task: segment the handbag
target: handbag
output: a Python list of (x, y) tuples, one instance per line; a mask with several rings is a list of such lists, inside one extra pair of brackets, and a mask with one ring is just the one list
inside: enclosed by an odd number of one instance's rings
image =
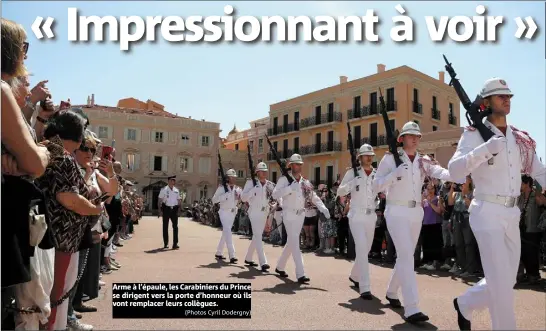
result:
[(31, 200), (31, 207), (29, 213), (29, 224), (30, 246), (35, 247), (39, 245), (43, 238), (46, 232), (48, 227), (46, 222), (46, 218), (45, 214), (39, 214), (38, 204), (41, 200)]

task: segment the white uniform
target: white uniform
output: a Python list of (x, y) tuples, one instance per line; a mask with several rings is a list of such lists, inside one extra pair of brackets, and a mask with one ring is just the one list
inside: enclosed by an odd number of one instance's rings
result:
[(270, 209), (269, 200), (274, 188), (274, 184), (270, 181), (266, 180), (264, 184), (257, 180), (257, 184), (255, 187), (252, 180), (248, 180), (243, 190), (241, 198), (243, 202), (248, 202), (249, 206), (248, 213), (252, 227), (253, 234), (252, 241), (248, 249), (245, 261), (252, 261), (254, 252), (255, 250), (258, 256), (260, 267), (268, 263), (264, 252), (262, 238), (265, 226)]
[(180, 195), (178, 188), (174, 187), (174, 185), (172, 189), (167, 185), (160, 192), (158, 198), (161, 199), (166, 206), (171, 208), (179, 205)]
[[(370, 284), (368, 254), (372, 245), (374, 236), (377, 217), (375, 213), (375, 198), (377, 194), (373, 188), (373, 181), (376, 171), (374, 168), (369, 177), (364, 170), (359, 167), (358, 172), (360, 178), (355, 179), (353, 168), (347, 171), (337, 191), (338, 196), (345, 196), (350, 193), (351, 197), (350, 209), (348, 215), (350, 229), (355, 242), (356, 258), (351, 273), (351, 279), (359, 282), (360, 293), (370, 292)], [(355, 191), (358, 184), (359, 190)]]
[(222, 235), (218, 246), (216, 255), (219, 256), (223, 255), (224, 243), (225, 243), (227, 247), (229, 256), (230, 259), (235, 258), (235, 250), (232, 239), (232, 227), (238, 210), (237, 203), (240, 199), (242, 192), (241, 188), (235, 185), (232, 187), (228, 185), (229, 192), (225, 192), (223, 185), (219, 185), (212, 199), (212, 203), (220, 203), (219, 215), (222, 226)]
[[(375, 192), (386, 192), (386, 207), (384, 214), (387, 223), (387, 227), (396, 248), (397, 256), (396, 262), (387, 291), (387, 298), (398, 299), (398, 291), (401, 286), (404, 306), (404, 316), (407, 317), (419, 313), (416, 275), (414, 271), (414, 253), (423, 222), (424, 212), (421, 206), (422, 196), (422, 188), (426, 175), (447, 181), (453, 181), (447, 170), (436, 164), (431, 164), (429, 156), (421, 156), (417, 153), (412, 163), (407, 154), (403, 151), (400, 157), (402, 162), (408, 165), (407, 169), (396, 168), (393, 155), (389, 153), (384, 156), (379, 165), (374, 182)], [(401, 180), (397, 180), (397, 170), (402, 170)]]
[[(485, 277), (475, 285), (467, 290), (465, 294), (457, 299), (460, 311), (466, 319), (471, 320), (473, 311), (489, 307), (493, 330), (516, 330), (513, 287), (515, 283), (520, 259), (521, 244), (519, 227), (520, 213), (516, 200), (520, 193), (522, 169), (528, 171), (542, 186), (546, 188), (546, 172), (544, 166), (535, 154), (529, 155), (527, 159), (522, 157), (512, 128), (508, 126), (506, 136), (506, 148), (498, 153), (493, 159), (492, 165), (487, 161), (493, 157), (478, 131), (466, 129), (461, 138), (457, 150), (447, 166), (452, 176), (461, 177), (471, 174), (475, 188), (474, 197), (469, 208), (470, 217), (469, 222), (477, 241)], [(484, 124), (500, 137), (505, 135), (485, 119)], [(533, 164), (527, 169), (523, 169), (522, 161)], [(523, 138), (528, 137), (519, 131)]]
[(305, 276), (302, 255), (300, 249), (300, 235), (304, 221), (305, 213), (304, 205), (306, 199), (310, 199), (327, 218), (331, 218), (329, 212), (321, 200), (312, 189), (312, 184), (301, 176), (300, 181), (295, 181), (289, 186), (287, 178), (283, 176), (278, 181), (273, 193), (273, 198), (277, 200), (283, 198), (282, 202), (283, 206), (283, 223), (286, 229), (287, 235), (287, 242), (278, 261), (277, 269), (284, 272), (289, 255), (292, 255), (296, 266), (296, 275), (298, 279)]

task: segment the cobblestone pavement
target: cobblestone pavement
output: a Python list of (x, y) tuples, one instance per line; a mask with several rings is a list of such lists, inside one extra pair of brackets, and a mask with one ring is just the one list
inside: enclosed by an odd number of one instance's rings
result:
[[(136, 227), (134, 238), (124, 242), (124, 247), (119, 249), (116, 259), (122, 265), (121, 269), (103, 277), (107, 284), (101, 291), (101, 296), (89, 303), (97, 306), (98, 312), (84, 314), (82, 322), (92, 324), (96, 330), (129, 329), (133, 330), (244, 329), (308, 330), (313, 329), (378, 329), (387, 330), (416, 329), (402, 320), (401, 313), (386, 306), (385, 293), (391, 271), (390, 267), (374, 265), (370, 267), (372, 292), (377, 297), (372, 301), (363, 301), (347, 279), (352, 265), (350, 261), (329, 256), (319, 257), (312, 253), (304, 254), (304, 262), (307, 276), (311, 278), (310, 285), (295, 284), (294, 264), (291, 258), (286, 269), (290, 277), (285, 279), (279, 278), (272, 273), (263, 274), (241, 265), (250, 241), (242, 236), (234, 235), (234, 242), (239, 260), (239, 265), (219, 265), (214, 258), (215, 249), (221, 234), (219, 230), (185, 219), (179, 219), (180, 250), (162, 250), (161, 220), (156, 217), (144, 217)], [(111, 296), (112, 285), (117, 282), (252, 282), (252, 320), (228, 319), (112, 319)], [(421, 329), (457, 330), (456, 315), (452, 305), (452, 298), (464, 292), (469, 285), (442, 272), (432, 275), (418, 273), (418, 281), (420, 304), (422, 311), (430, 316), (430, 323), (422, 325)], [(516, 304), (518, 329), (546, 329), (546, 297), (543, 290), (532, 289), (517, 289), (516, 294)], [(489, 312), (485, 310), (474, 315), (473, 329), (490, 329)], [(265, 252), (273, 271), (282, 248), (265, 244)]]

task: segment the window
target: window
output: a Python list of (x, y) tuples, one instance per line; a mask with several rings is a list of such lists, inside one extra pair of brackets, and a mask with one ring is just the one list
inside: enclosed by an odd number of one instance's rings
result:
[(202, 136), (201, 139), (201, 146), (204, 147), (208, 147), (210, 144), (210, 137), (208, 136)]
[(136, 169), (135, 164), (135, 154), (133, 153), (127, 153), (126, 156), (126, 161), (125, 168), (129, 171), (133, 171)]
[(99, 138), (108, 138), (108, 127), (100, 126), (99, 125), (99, 130), (98, 134)]
[[(371, 123), (370, 126), (370, 145), (373, 146), (378, 146), (378, 124), (376, 123)], [(355, 148), (357, 148), (356, 145)]]
[(319, 167), (315, 167), (314, 172), (315, 187), (316, 185), (317, 187), (320, 183), (321, 179), (321, 168)]
[(299, 131), (299, 124), (300, 120), (299, 115), (299, 111), (296, 111), (294, 114), (294, 129), (295, 131)]
[(190, 136), (186, 134), (182, 134), (181, 137), (181, 143), (184, 145), (189, 145), (190, 143)]
[(164, 138), (163, 132), (155, 132), (155, 142), (158, 143), (163, 143), (163, 136)]
[(275, 171), (271, 172), (271, 181), (274, 183), (278, 182), (277, 181), (277, 173), (278, 172)]
[(127, 140), (136, 141), (136, 130), (134, 129), (128, 129), (127, 132)]
[(393, 131), (393, 133), (396, 128), (395, 123), (395, 119), (390, 119), (389, 122), (389, 124), (391, 128)]
[(235, 150), (237, 150), (238, 152), (239, 148), (239, 144), (235, 144)]
[(295, 153), (299, 153), (299, 137), (295, 137), (294, 139), (293, 152)]
[(210, 173), (211, 162), (211, 158), (209, 157), (201, 157), (199, 160), (199, 169), (200, 173), (206, 174)]
[(394, 88), (390, 88), (386, 90), (386, 100), (387, 110), (396, 110), (395, 107), (395, 90)]
[(237, 172), (237, 176), (240, 178), (244, 178), (244, 174), (243, 170), (238, 170)]
[(182, 172), (188, 172), (189, 168), (190, 159), (187, 157), (183, 157), (180, 159), (179, 170)]
[(254, 141), (249, 141), (249, 148), (252, 154), (253, 151), (254, 153)]
[(437, 110), (437, 98), (438, 97), (434, 96), (432, 98), (432, 106), (433, 104), (432, 108), (435, 110)]
[(263, 153), (264, 150), (263, 145), (263, 139), (259, 139), (258, 142), (258, 153)]
[(161, 156), (154, 156), (153, 171), (161, 171), (162, 169), (163, 157)]
[(286, 114), (283, 117), (283, 132), (286, 133), (288, 132), (288, 126), (289, 116), (290, 115)]
[(453, 115), (454, 110), (453, 107), (453, 103), (450, 102), (449, 105), (449, 114), (452, 115)]
[(432, 131), (437, 131), (438, 129), (438, 127), (433, 125), (432, 127)]
[(278, 132), (278, 119), (276, 116), (273, 120), (273, 135), (276, 135)]
[(199, 189), (199, 194), (200, 200), (205, 199), (208, 197), (208, 189), (207, 185), (205, 185)]
[(317, 125), (321, 124), (321, 106), (316, 106), (315, 109), (315, 125)]
[(377, 92), (372, 92), (369, 97), (370, 99), (370, 114), (377, 114)]
[(332, 188), (333, 184), (333, 179), (334, 167), (332, 166), (327, 166), (327, 186), (330, 188)]

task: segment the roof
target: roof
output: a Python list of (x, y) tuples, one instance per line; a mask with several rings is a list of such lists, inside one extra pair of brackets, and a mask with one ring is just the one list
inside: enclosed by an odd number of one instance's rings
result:
[(83, 105), (74, 105), (71, 107), (77, 107), (82, 108), (84, 112), (88, 110), (93, 110), (117, 113), (133, 114), (153, 116), (175, 118), (186, 118), (168, 112), (163, 110), (153, 110), (141, 109), (118, 107), (114, 107), (98, 105), (91, 106)]

